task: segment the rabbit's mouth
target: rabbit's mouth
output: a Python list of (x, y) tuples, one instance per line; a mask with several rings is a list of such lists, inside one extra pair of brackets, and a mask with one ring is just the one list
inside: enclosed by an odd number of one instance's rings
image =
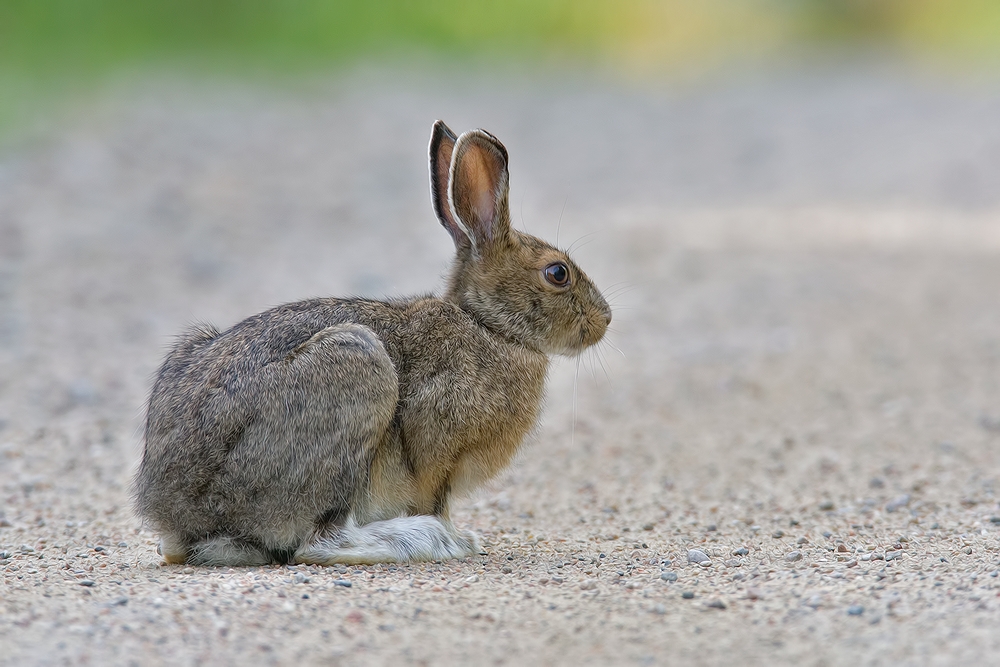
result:
[(545, 352), (552, 354), (573, 357), (577, 356), (585, 350), (601, 341), (606, 333), (607, 325), (603, 324), (597, 325), (585, 323), (580, 326), (578, 334), (568, 336), (561, 340), (553, 342)]
[(585, 326), (581, 328), (580, 345), (577, 351), (581, 351), (601, 341), (607, 330), (607, 325), (602, 323), (602, 325), (589, 327)]

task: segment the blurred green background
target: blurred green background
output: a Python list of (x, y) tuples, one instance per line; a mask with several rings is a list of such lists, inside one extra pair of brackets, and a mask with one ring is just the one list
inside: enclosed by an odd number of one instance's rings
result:
[(418, 55), (465, 61), (572, 64), (646, 75), (689, 66), (708, 66), (749, 57), (768, 58), (797, 49), (837, 49), (862, 47), (962, 62), (993, 63), (1000, 52), (1000, 3), (996, 0), (595, 0), (514, 0), (477, 2), (447, 0), (0, 0), (0, 128), (71, 91), (81, 91), (119, 75), (157, 69), (221, 73), (238, 76), (289, 75), (327, 71), (371, 58), (389, 62)]

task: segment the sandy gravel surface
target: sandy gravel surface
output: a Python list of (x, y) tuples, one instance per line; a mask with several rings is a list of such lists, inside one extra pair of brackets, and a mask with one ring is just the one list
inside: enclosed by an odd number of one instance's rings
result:
[[(793, 664), (842, 665), (1000, 664), (1000, 187), (1000, 87), (934, 81), (899, 72), (856, 73), (834, 68), (643, 90), (585, 81), (527, 83), (496, 76), (447, 85), (432, 76), (367, 73), (306, 93), (158, 84), (109, 98), (40, 138), (20, 143), (0, 160), (0, 664)], [(377, 567), (208, 569), (161, 565), (154, 540), (131, 512), (128, 487), (140, 450), (141, 410), (151, 375), (172, 335), (196, 319), (224, 326), (275, 303), (321, 294), (392, 294), (437, 288), (451, 249), (427, 202), (424, 154), (430, 123), (440, 116), (458, 130), (481, 124), (501, 137), (512, 154), (513, 206), (520, 226), (569, 246), (616, 306), (614, 331), (600, 353), (555, 366), (544, 420), (516, 467), (458, 509), (456, 521), (481, 533), (489, 555), (463, 562)]]

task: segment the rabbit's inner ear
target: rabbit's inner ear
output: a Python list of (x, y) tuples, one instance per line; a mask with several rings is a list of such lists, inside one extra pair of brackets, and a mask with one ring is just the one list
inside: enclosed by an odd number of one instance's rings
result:
[(448, 199), (450, 170), (454, 146), (457, 138), (454, 134), (440, 119), (434, 124), (429, 148), (430, 158), (430, 179), (432, 204), (436, 215), (441, 223), (452, 237), (457, 248), (466, 247), (470, 244), (468, 236), (460, 223), (456, 219)]
[(501, 215), (507, 195), (508, 176), (506, 151), (496, 139), (481, 130), (462, 134), (456, 146), (451, 171), (451, 202), (459, 220), (471, 233), (474, 243), (478, 246), (490, 243), (504, 231), (503, 226), (506, 222)]

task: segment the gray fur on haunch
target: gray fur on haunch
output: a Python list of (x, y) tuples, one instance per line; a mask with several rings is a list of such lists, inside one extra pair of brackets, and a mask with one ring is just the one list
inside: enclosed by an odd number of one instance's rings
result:
[(440, 120), (434, 126), (429, 150), (433, 209), (457, 246), (446, 294), (388, 301), (328, 298), (283, 305), (247, 319), (223, 333), (204, 325), (183, 335), (162, 364), (149, 398), (143, 459), (134, 484), (138, 512), (161, 536), (160, 550), (166, 561), (211, 565), (258, 565), (270, 562), (361, 563), (458, 558), (479, 553), (478, 539), (451, 524), (448, 504), (454, 493), (472, 490), (505, 468), (537, 420), (549, 354), (576, 354), (601, 339), (612, 317), (607, 303), (585, 274), (562, 252), (509, 226), (507, 151), (494, 136), (478, 129), (456, 137)]

